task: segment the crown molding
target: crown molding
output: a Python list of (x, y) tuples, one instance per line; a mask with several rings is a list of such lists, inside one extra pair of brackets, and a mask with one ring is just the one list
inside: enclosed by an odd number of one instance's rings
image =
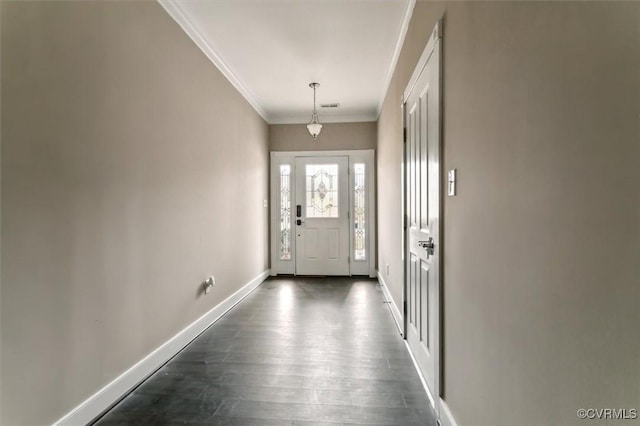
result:
[(172, 0), (156, 0), (185, 32), (200, 49), (211, 61), (256, 111), (267, 123), (270, 123), (267, 113), (259, 104), (251, 93), (247, 88), (225, 63), (222, 59), (206, 40), (180, 7), (178, 1)]
[[(336, 116), (326, 115), (319, 115), (320, 124), (342, 123), (365, 122), (373, 122), (377, 121), (376, 113), (370, 114), (353, 114)], [(298, 114), (296, 115), (275, 115), (271, 117), (269, 124), (304, 124), (309, 123), (310, 119), (309, 114), (302, 115)]]
[(392, 59), (386, 74), (383, 86), (383, 91), (376, 110), (376, 120), (378, 119), (382, 110), (383, 104), (387, 94), (392, 77), (394, 72), (405, 40), (409, 25), (416, 2), (416, 0), (407, 0), (406, 7), (402, 23), (392, 58)]

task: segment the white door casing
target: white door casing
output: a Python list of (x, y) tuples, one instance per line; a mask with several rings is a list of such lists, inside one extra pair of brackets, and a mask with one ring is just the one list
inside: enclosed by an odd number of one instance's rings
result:
[(296, 157), (295, 203), (296, 267), (296, 275), (349, 275), (349, 225), (348, 214), (349, 210), (348, 181), (348, 157)]
[(440, 284), (440, 196), (441, 192), (440, 172), (441, 117), (440, 74), (440, 24), (435, 28), (419, 63), (404, 94), (405, 158), (405, 218), (406, 222), (405, 249), (405, 282), (405, 335), (410, 348), (426, 381), (435, 410), (439, 413), (440, 381), (440, 311), (441, 307)]
[[(376, 276), (375, 263), (375, 167), (373, 150), (345, 150), (343, 151), (295, 151), (271, 153), (271, 224), (270, 228), (271, 240), (271, 274), (320, 275), (361, 275)], [(306, 205), (306, 178), (302, 179), (307, 164), (338, 164), (327, 160), (338, 157), (346, 160), (346, 165), (339, 170), (345, 174), (346, 188), (340, 192), (347, 201), (338, 199), (339, 209), (347, 208), (339, 217), (347, 221), (340, 223), (340, 228), (332, 228), (330, 238), (323, 242), (321, 236), (320, 230), (309, 232), (313, 225), (331, 226), (331, 222), (337, 221), (324, 218), (311, 218), (311, 222), (307, 222)], [(338, 241), (338, 252), (347, 259), (347, 269), (334, 268), (337, 259), (326, 259), (325, 267), (321, 267), (322, 261), (313, 258), (321, 253), (306, 253), (306, 248), (315, 248), (320, 251), (326, 250), (327, 257), (330, 243), (335, 248)], [(297, 204), (301, 204), (301, 217), (297, 218)], [(306, 261), (299, 262), (297, 258), (308, 256)], [(295, 223), (298, 219), (305, 222), (300, 226)], [(302, 232), (298, 238), (298, 230)], [(342, 238), (347, 237), (346, 243)], [(344, 183), (339, 179), (339, 184)]]

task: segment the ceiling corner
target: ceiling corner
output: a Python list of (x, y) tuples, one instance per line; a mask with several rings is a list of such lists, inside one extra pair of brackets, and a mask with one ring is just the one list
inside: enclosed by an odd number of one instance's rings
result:
[[(238, 91), (255, 110), (268, 124), (272, 124), (267, 113), (259, 104), (251, 93), (246, 87), (235, 75), (197, 29), (175, 0), (156, 0), (184, 31), (205, 55), (220, 71), (224, 76)], [(414, 2), (416, 0), (409, 0)]]
[(376, 110), (376, 121), (379, 117), (394, 72), (402, 49), (412, 15), (417, 0), (406, 0), (406, 6), (402, 22), (391, 61), (383, 84), (383, 89)]

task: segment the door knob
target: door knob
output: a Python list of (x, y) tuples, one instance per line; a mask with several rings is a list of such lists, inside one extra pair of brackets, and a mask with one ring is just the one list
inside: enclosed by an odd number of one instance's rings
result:
[(303, 220), (299, 219), (297, 219), (296, 222), (297, 225), (299, 226), (303, 224), (304, 222)]
[(434, 253), (435, 245), (434, 241), (432, 237), (429, 237), (428, 240), (424, 241), (418, 241), (418, 246), (419, 246), (426, 250), (429, 255), (433, 255)]

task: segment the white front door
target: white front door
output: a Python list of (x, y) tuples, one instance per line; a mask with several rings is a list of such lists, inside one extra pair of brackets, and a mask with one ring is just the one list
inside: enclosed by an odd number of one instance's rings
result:
[(348, 160), (347, 156), (334, 156), (330, 157), (295, 157), (296, 181), (295, 186), (296, 190), (294, 214), (296, 242), (295, 271), (296, 275), (349, 275), (349, 231)]
[(439, 268), (440, 246), (440, 110), (439, 41), (430, 39), (432, 49), (426, 48), (427, 59), (424, 67), (415, 71), (415, 85), (408, 87), (405, 97), (404, 112), (405, 116), (407, 168), (406, 181), (407, 218), (406, 253), (406, 338), (426, 381), (434, 401), (439, 401), (439, 350), (440, 287)]
[[(375, 207), (374, 150), (349, 150), (345, 151), (309, 151), (271, 152), (271, 274), (324, 275), (362, 275), (375, 276)], [(300, 225), (295, 224), (300, 219)]]

